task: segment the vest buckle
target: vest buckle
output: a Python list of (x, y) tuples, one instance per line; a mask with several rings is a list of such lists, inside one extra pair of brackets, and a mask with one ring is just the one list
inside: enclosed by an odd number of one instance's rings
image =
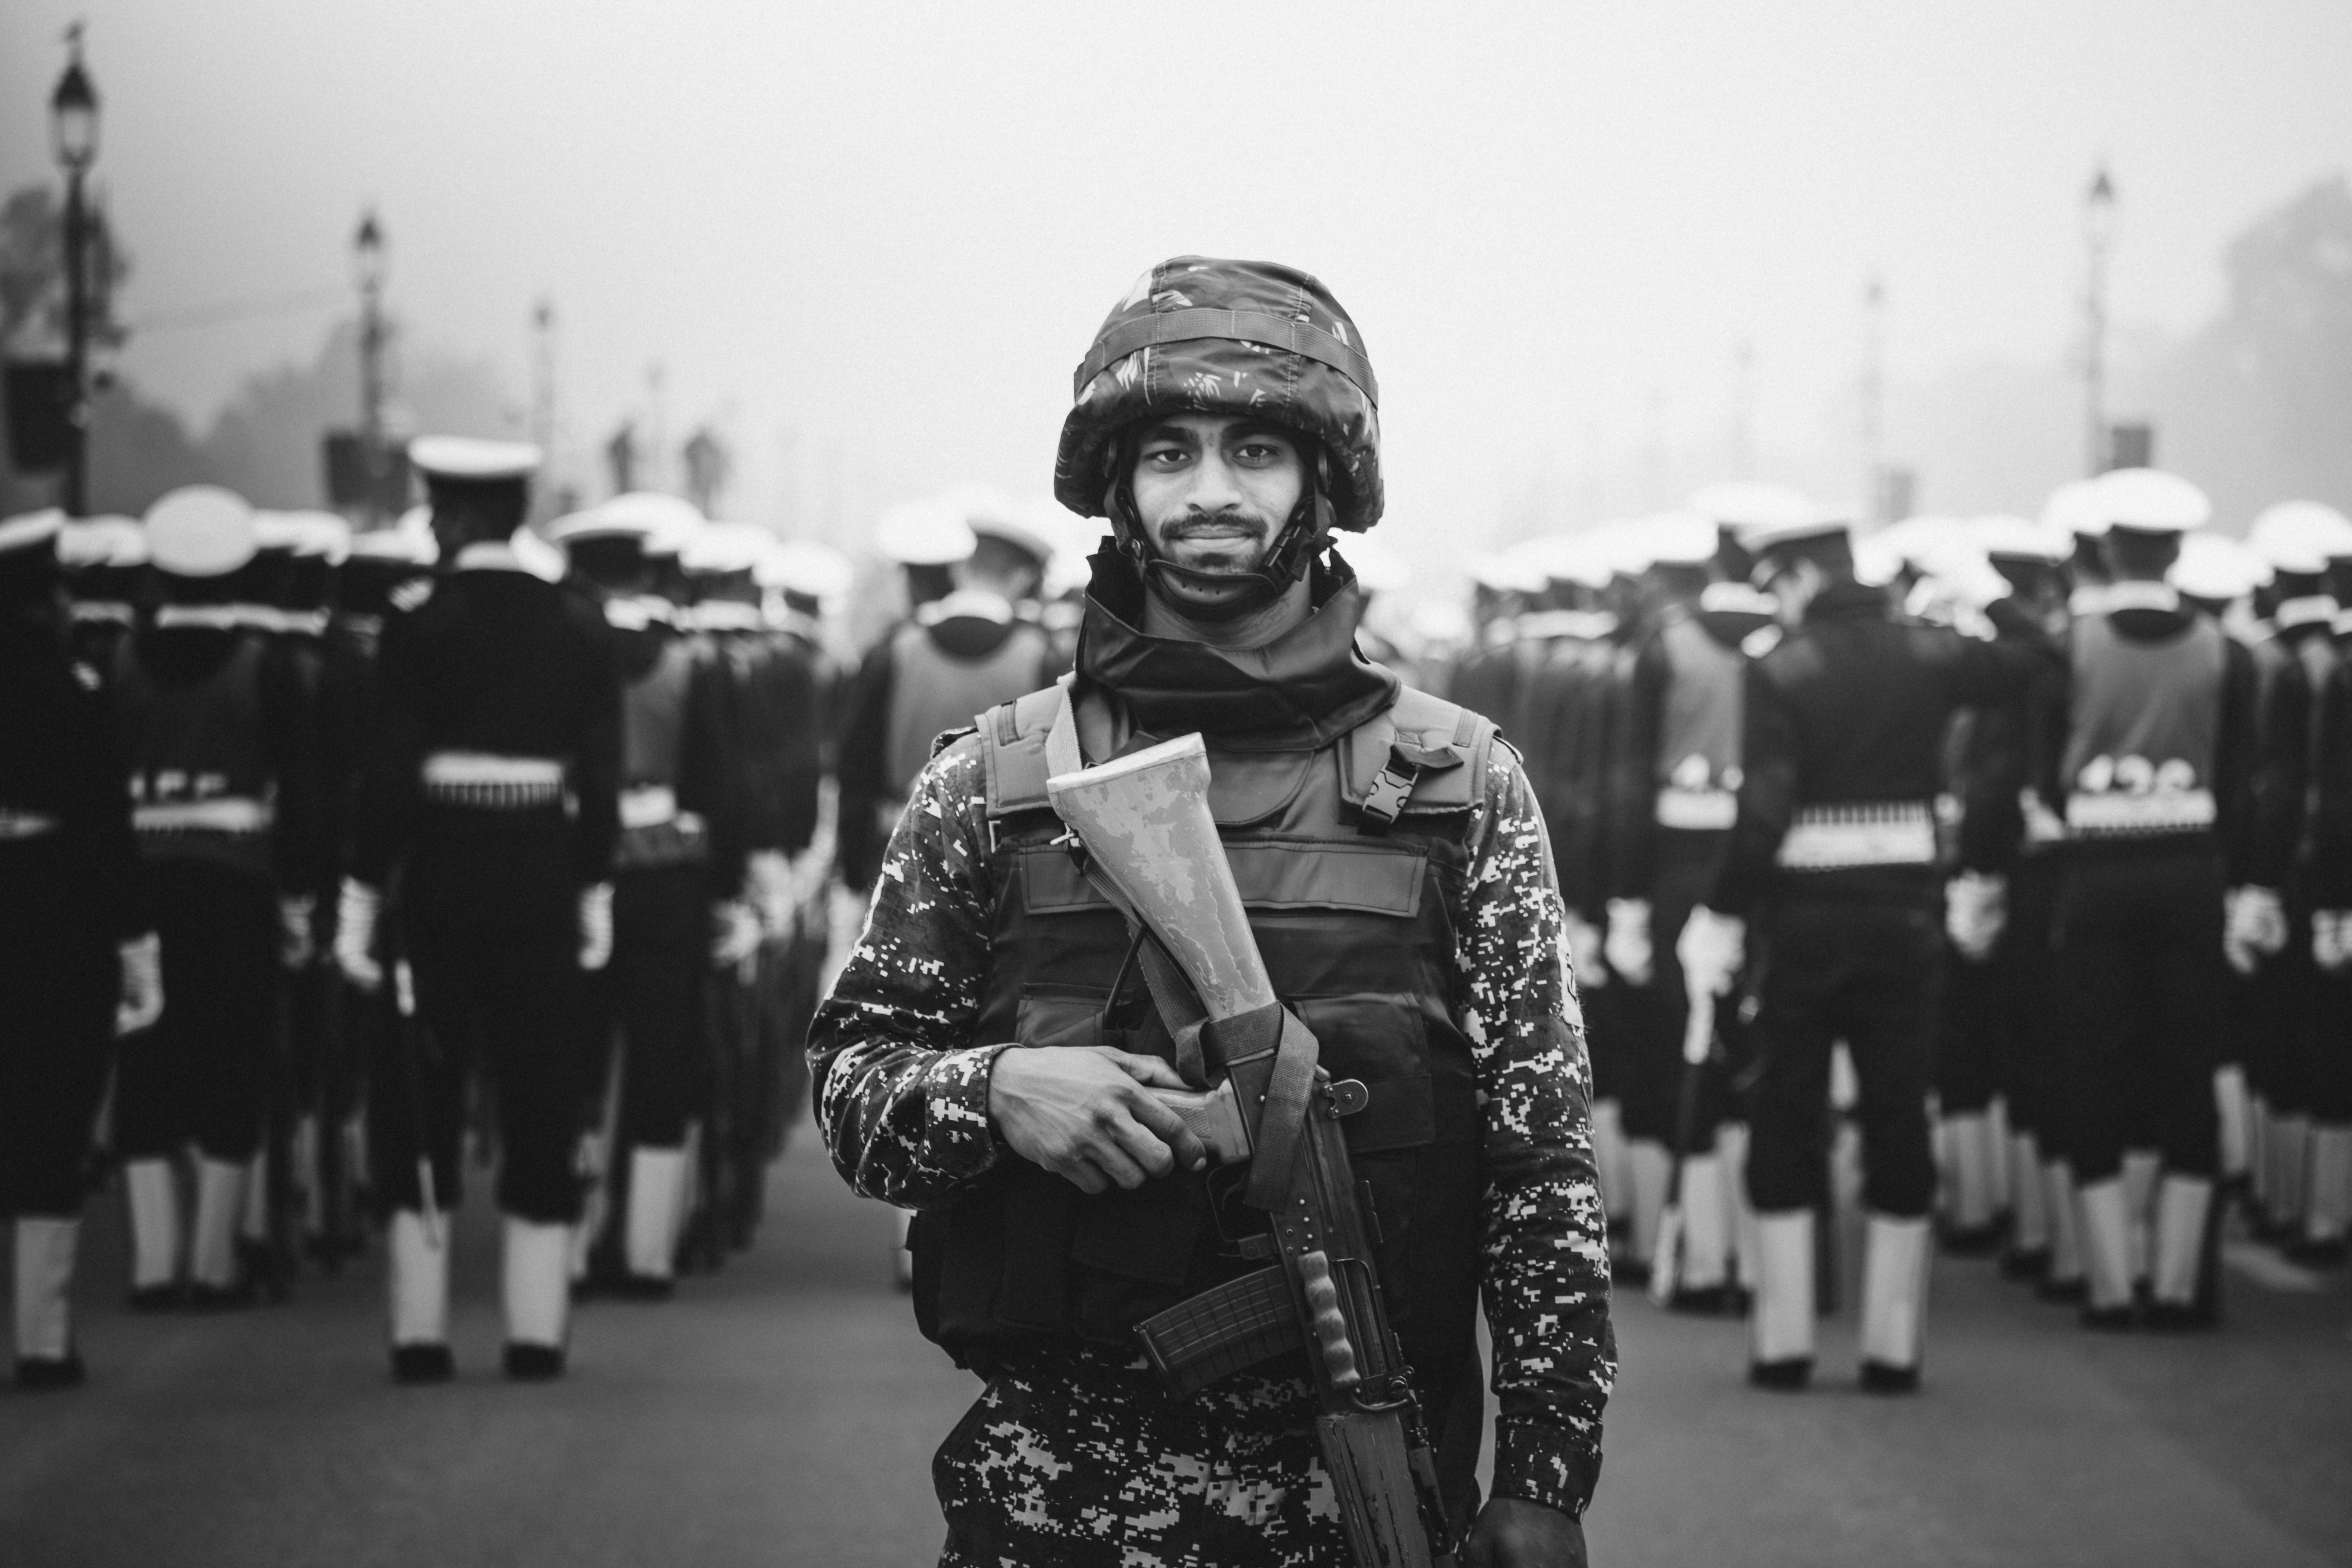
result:
[(1360, 809), (1381, 829), (1393, 824), (1408, 802), (1421, 773), (1421, 764), (1406, 756), (1401, 748), (1392, 748), (1389, 761), (1373, 779)]

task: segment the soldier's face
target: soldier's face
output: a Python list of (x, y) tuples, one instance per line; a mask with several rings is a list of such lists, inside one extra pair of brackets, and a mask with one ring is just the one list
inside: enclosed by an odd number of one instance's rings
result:
[(1132, 491), (1139, 521), (1154, 551), (1175, 565), (1204, 573), (1244, 574), (1257, 565), (1300, 500), (1306, 479), (1302, 440), (1276, 424), (1233, 416), (1180, 415), (1160, 422), (1147, 431), (1139, 447)]

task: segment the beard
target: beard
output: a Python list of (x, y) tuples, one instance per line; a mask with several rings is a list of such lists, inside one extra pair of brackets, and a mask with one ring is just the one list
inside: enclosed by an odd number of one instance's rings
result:
[(1255, 514), (1235, 509), (1213, 513), (1188, 513), (1165, 524), (1157, 548), (1163, 558), (1187, 570), (1212, 575), (1241, 575), (1255, 570), (1263, 561), (1276, 529), (1270, 521)]

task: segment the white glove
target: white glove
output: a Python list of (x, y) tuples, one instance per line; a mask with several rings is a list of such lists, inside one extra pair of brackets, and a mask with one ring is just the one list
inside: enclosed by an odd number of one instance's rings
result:
[(1946, 929), (1955, 948), (1964, 959), (1975, 963), (1987, 960), (1997, 943), (2006, 922), (2006, 880), (2004, 877), (1966, 871), (1947, 883)]
[(347, 877), (340, 886), (334, 959), (348, 981), (359, 990), (372, 994), (382, 985), (383, 969), (374, 953), (376, 928), (381, 906), (381, 892), (374, 887)]
[(1651, 930), (1652, 910), (1647, 900), (1622, 899), (1608, 901), (1609, 923), (1603, 954), (1611, 969), (1633, 985), (1647, 986), (1654, 975), (1654, 953)]
[(751, 852), (747, 862), (744, 900), (755, 908), (768, 937), (781, 939), (792, 931), (800, 901), (798, 872), (791, 858), (780, 850), (762, 850)]
[(2252, 946), (2262, 954), (2273, 955), (2284, 950), (2290, 936), (2289, 923), (2278, 892), (2267, 888), (2251, 885), (2236, 889), (2238, 917), (2245, 922)]
[(610, 960), (614, 941), (613, 918), (613, 887), (609, 882), (593, 885), (581, 890), (578, 902), (578, 921), (580, 938), (579, 963), (583, 971), (601, 971)]
[(1600, 929), (1570, 909), (1565, 912), (1563, 935), (1568, 948), (1570, 968), (1580, 987), (1589, 990), (1600, 988), (1609, 983), (1610, 971), (1604, 958), (1602, 935)]
[(713, 903), (711, 910), (712, 937), (711, 960), (714, 968), (736, 968), (747, 973), (763, 940), (763, 927), (758, 911), (745, 900), (728, 900)]
[(278, 900), (280, 926), (280, 963), (286, 970), (298, 971), (307, 966), (313, 959), (316, 952), (312, 923), (316, 898), (307, 895), (281, 896)]
[(2314, 913), (2313, 953), (2315, 962), (2322, 971), (2332, 974), (2340, 971), (2352, 962), (2352, 910), (2320, 910)]
[(1694, 991), (1712, 995), (1727, 994), (1745, 960), (1745, 921), (1736, 917), (1719, 914), (1701, 905), (1693, 910), (1676, 943), (1676, 956), (1685, 973), (1686, 984)]
[(117, 1036), (131, 1034), (152, 1026), (163, 1012), (164, 999), (161, 972), (160, 938), (152, 932), (121, 944), (118, 950), (120, 973), (118, 1006), (113, 1028)]

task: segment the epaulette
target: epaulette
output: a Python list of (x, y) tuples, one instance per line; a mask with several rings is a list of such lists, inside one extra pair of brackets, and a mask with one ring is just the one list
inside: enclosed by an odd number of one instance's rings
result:
[(86, 661), (74, 660), (71, 667), (74, 678), (88, 692), (96, 693), (102, 689), (103, 679), (99, 671)]
[(402, 584), (393, 589), (387, 600), (393, 608), (404, 614), (413, 613), (428, 601), (434, 590), (434, 580), (428, 576), (421, 576)]
[(1740, 646), (1742, 653), (1751, 658), (1760, 659), (1774, 650), (1783, 641), (1783, 628), (1776, 624), (1757, 628), (1742, 639)]

